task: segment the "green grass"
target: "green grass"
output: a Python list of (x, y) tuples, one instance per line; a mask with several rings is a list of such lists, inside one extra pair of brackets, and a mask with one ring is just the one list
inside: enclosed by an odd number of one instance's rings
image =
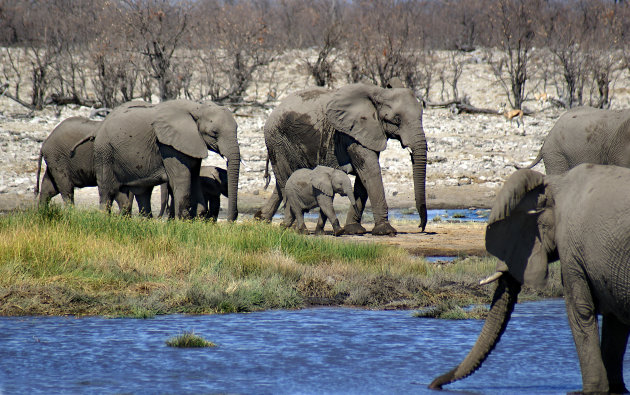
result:
[[(0, 216), (0, 315), (98, 315), (149, 318), (159, 314), (188, 313), (198, 314), (244, 312), (272, 309), (293, 309), (315, 304), (325, 304), (379, 308), (414, 308), (436, 305), (444, 300), (452, 300), (460, 306), (488, 303), (493, 287), (477, 285), (479, 279), (493, 272), (496, 261), (490, 258), (466, 258), (447, 265), (433, 265), (399, 248), (372, 243), (358, 243), (324, 237), (304, 236), (271, 224), (249, 221), (211, 223), (203, 221), (163, 221), (103, 214), (99, 212), (53, 206), (45, 209), (23, 211)], [(559, 288), (559, 275), (553, 278), (558, 284), (549, 287), (556, 292)], [(524, 294), (528, 297), (556, 296), (552, 294)]]
[(197, 348), (216, 347), (216, 344), (206, 340), (200, 336), (197, 335), (193, 332), (185, 332), (180, 335), (174, 337), (166, 341), (167, 346), (181, 348)]

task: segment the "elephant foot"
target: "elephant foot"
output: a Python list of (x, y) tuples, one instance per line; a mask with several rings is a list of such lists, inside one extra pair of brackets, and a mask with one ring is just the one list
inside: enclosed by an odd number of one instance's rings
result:
[(319, 228), (319, 227), (315, 229), (314, 234), (315, 235), (323, 235), (325, 233), (323, 228)]
[(256, 220), (268, 222), (270, 222), (270, 220), (264, 217), (262, 212), (263, 211), (259, 210), (254, 214), (254, 217), (252, 217)]
[(308, 235), (309, 233), (308, 229), (304, 226), (305, 227), (300, 227), (297, 229), (298, 233), (303, 234), (304, 234)]
[(346, 224), (344, 228), (344, 233), (348, 235), (361, 235), (366, 233), (367, 231), (361, 224), (357, 223), (349, 223), (351, 224)]
[(397, 230), (392, 226), (391, 226), (389, 222), (381, 222), (377, 224), (373, 227), (372, 234), (374, 235), (383, 236), (385, 235), (390, 236), (394, 236), (397, 234)]
[(344, 235), (344, 228), (341, 227), (338, 220), (337, 220), (332, 223), (333, 228), (333, 232), (336, 237), (341, 236), (343, 233)]

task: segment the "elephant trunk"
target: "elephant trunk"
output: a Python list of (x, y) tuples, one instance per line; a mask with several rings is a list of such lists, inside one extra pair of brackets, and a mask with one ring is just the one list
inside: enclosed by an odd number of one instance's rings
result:
[(219, 153), (224, 156), (227, 160), (228, 198), (227, 220), (231, 222), (236, 220), (238, 213), (238, 209), (237, 205), (238, 201), (238, 185), (240, 166), (240, 152), (238, 144), (235, 138), (220, 138), (218, 141), (218, 145)]
[(501, 277), (494, 295), (490, 311), (477, 341), (463, 361), (454, 369), (436, 378), (428, 387), (432, 389), (441, 389), (442, 386), (467, 377), (477, 370), (497, 344), (505, 330), (517, 301), (521, 286), (510, 274), (504, 273)]
[(227, 165), (228, 187), (228, 207), (227, 218), (229, 222), (235, 221), (238, 215), (238, 209), (237, 205), (238, 201), (238, 185), (240, 166), (240, 155), (238, 151), (234, 154), (227, 156)]
[(355, 211), (358, 212), (358, 208), (356, 204), (356, 199), (354, 194), (353, 187), (351, 183), (347, 183), (350, 185), (344, 187), (344, 192), (348, 198)]
[(412, 163), (413, 176), (416, 207), (420, 217), (420, 223), (419, 227), (424, 231), (427, 223), (427, 216), (426, 195), (425, 191), (426, 181), (427, 148), (426, 140), (423, 135), (420, 141), (412, 147), (411, 159)]

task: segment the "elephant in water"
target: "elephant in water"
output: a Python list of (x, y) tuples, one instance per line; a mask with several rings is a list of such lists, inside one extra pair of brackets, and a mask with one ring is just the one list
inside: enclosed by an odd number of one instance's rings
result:
[(237, 194), (240, 163), (240, 153), (237, 137), (237, 125), (230, 111), (213, 103), (202, 104), (187, 100), (171, 100), (154, 105), (137, 101), (124, 104), (114, 109), (103, 122), (98, 134), (94, 138), (94, 161), (101, 205), (104, 209), (109, 210), (113, 196), (122, 188), (128, 188), (135, 194), (141, 214), (151, 216), (150, 197), (154, 186), (168, 182), (174, 196), (175, 215), (182, 218), (205, 214), (204, 203), (199, 175), (202, 159), (208, 156), (208, 149), (227, 158), (227, 168), (229, 199), (228, 204), (228, 220), (233, 221), (237, 218)]
[[(465, 378), (477, 370), (498, 342), (508, 323), (522, 284), (539, 287), (545, 284), (549, 262), (560, 260), (566, 308), (581, 368), (583, 392), (612, 393), (627, 393), (623, 378), (623, 361), (630, 329), (630, 218), (626, 215), (630, 210), (630, 169), (614, 166), (582, 164), (561, 175), (544, 175), (532, 170), (519, 170), (509, 177), (498, 194), (490, 215), (486, 231), (486, 249), (499, 259), (497, 273), (481, 283), (499, 280), (490, 311), (477, 342), (466, 357), (456, 368), (434, 380), (429, 388), (440, 389), (443, 385)], [(601, 338), (599, 331), (598, 314), (603, 316)]]
[(531, 169), (543, 159), (547, 174), (561, 174), (582, 163), (590, 163), (630, 167), (630, 110), (606, 110), (587, 107), (577, 107), (566, 112), (560, 117), (546, 138), (535, 160), (525, 168)]
[[(200, 180), (204, 201), (203, 205), (206, 210), (206, 218), (216, 221), (220, 210), (220, 195), (228, 197), (228, 178), (226, 169), (213, 166), (201, 166), (200, 173)], [(161, 190), (161, 208), (158, 216), (162, 217), (167, 211), (169, 218), (174, 218), (174, 207), (171, 201), (169, 205), (169, 196), (172, 200), (172, 193), (169, 193), (168, 183), (160, 184)]]
[(351, 204), (356, 204), (351, 181), (347, 174), (343, 171), (324, 166), (318, 166), (313, 169), (298, 169), (288, 179), (285, 188), (285, 210), (283, 226), (290, 227), (296, 218), (299, 232), (307, 233), (307, 229), (304, 222), (304, 212), (319, 206), (320, 212), (315, 234), (323, 234), (326, 220), (330, 219), (335, 236), (340, 236), (345, 231), (340, 225), (333, 207), (334, 193), (349, 197)]
[(312, 169), (319, 165), (335, 168), (356, 175), (354, 190), (356, 207), (350, 207), (344, 229), (347, 234), (360, 234), (366, 231), (360, 224), (367, 197), (371, 202), (375, 224), (372, 233), (378, 235), (392, 235), (397, 232), (388, 222), (388, 210), (378, 156), (386, 147), (388, 139), (392, 138), (400, 141), (402, 146), (410, 149), (416, 205), (421, 219), (420, 226), (424, 231), (427, 215), (425, 191), (427, 145), (422, 125), (422, 106), (411, 90), (403, 88), (381, 88), (374, 85), (360, 84), (351, 84), (335, 90), (316, 88), (296, 93), (287, 97), (270, 115), (264, 127), (265, 142), (276, 180), (276, 187), (271, 197), (255, 216), (270, 221), (280, 204), (288, 178), (295, 171), (302, 168)]
[[(93, 161), (93, 141), (87, 141), (79, 147), (73, 151), (74, 145), (88, 136), (95, 135), (102, 124), (102, 121), (95, 121), (82, 117), (72, 117), (66, 119), (56, 126), (43, 143), (38, 160), (37, 180), (35, 190), (35, 196), (39, 195), (39, 205), (46, 205), (52, 197), (61, 194), (63, 201), (68, 204), (74, 204), (74, 188), (93, 187), (98, 186)], [(130, 213), (134, 195), (124, 191), (120, 191), (114, 196), (122, 213)], [(40, 185), (40, 179), (42, 159), (46, 161), (46, 169)]]

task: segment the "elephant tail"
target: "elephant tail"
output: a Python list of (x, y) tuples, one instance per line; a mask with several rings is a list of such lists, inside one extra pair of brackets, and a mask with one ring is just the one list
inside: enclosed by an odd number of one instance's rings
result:
[(264, 190), (266, 190), (270, 184), (271, 178), (269, 171), (269, 166), (270, 160), (268, 154), (267, 156), (264, 175), (263, 175), (265, 182)]
[(542, 147), (541, 147), (536, 158), (528, 165), (525, 167), (521, 167), (515, 164), (514, 166), (517, 170), (524, 169), (531, 169), (541, 161), (543, 157)]
[(42, 162), (43, 154), (40, 149), (40, 152), (38, 160), (38, 166), (37, 175), (36, 184), (34, 192), (35, 197), (37, 197), (39, 193), (40, 187), (40, 182), (41, 166)]
[(71, 148), (70, 153), (70, 157), (73, 157), (77, 148), (81, 145), (89, 141), (93, 141), (95, 138), (95, 136), (93, 135), (89, 135), (80, 140)]

